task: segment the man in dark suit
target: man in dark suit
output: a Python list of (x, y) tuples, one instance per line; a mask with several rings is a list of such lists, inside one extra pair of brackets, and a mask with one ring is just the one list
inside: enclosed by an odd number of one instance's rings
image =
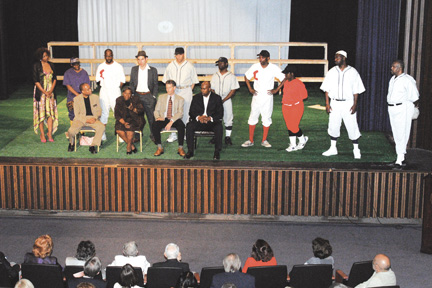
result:
[(218, 160), (220, 159), (220, 152), (222, 148), (222, 141), (223, 131), (222, 120), (224, 111), (222, 101), (220, 96), (211, 92), (211, 87), (210, 82), (206, 81), (201, 84), (201, 92), (193, 97), (189, 112), (190, 119), (186, 127), (186, 136), (188, 149), (188, 153), (184, 156), (188, 159), (194, 156), (194, 131), (214, 131), (215, 135), (215, 150), (213, 159)]
[(223, 262), (224, 270), (226, 272), (214, 275), (210, 288), (217, 288), (221, 287), (226, 283), (230, 283), (234, 284), (238, 288), (255, 288), (255, 280), (254, 276), (244, 273), (239, 271), (241, 264), (240, 259), (238, 255), (234, 253), (230, 253), (224, 258)]
[(93, 284), (96, 288), (106, 288), (106, 282), (102, 280), (93, 278), (101, 272), (101, 266), (102, 268), (101, 262), (98, 257), (94, 257), (88, 260), (87, 260), (84, 266), (84, 269), (82, 277), (70, 279), (68, 282), (68, 287), (71, 288), (76, 288), (79, 283), (85, 282)]
[(163, 262), (154, 263), (152, 267), (177, 267), (182, 268), (183, 272), (187, 272), (191, 270), (189, 270), (189, 265), (188, 263), (180, 262), (181, 260), (181, 254), (177, 245), (173, 243), (171, 243), (166, 246), (164, 255), (167, 260)]
[(144, 107), (145, 113), (147, 117), (147, 121), (149, 125), (150, 131), (150, 137), (153, 142), (155, 141), (152, 132), (151, 128), (153, 124), (154, 120), (154, 113), (156, 102), (156, 98), (158, 94), (158, 73), (156, 68), (147, 65), (147, 56), (145, 51), (139, 51), (136, 56), (138, 65), (131, 68), (130, 83), (130, 87), (134, 95), (139, 97)]

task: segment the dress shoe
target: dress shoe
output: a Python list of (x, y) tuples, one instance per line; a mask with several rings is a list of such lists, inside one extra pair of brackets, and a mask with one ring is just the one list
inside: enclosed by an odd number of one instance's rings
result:
[(97, 152), (97, 148), (94, 146), (90, 146), (89, 150), (92, 154), (96, 154)]
[(178, 153), (181, 157), (185, 157), (186, 154), (183, 148), (178, 148)]
[(233, 145), (231, 139), (231, 137), (225, 137), (225, 144), (228, 145)]
[(135, 154), (136, 152), (137, 154), (137, 149), (133, 144), (132, 147), (133, 149), (130, 151)]
[(209, 140), (209, 144), (215, 144), (216, 142), (215, 137), (213, 137)]
[(127, 151), (126, 153), (127, 155), (131, 155), (132, 153), (132, 151)]
[(187, 152), (187, 154), (185, 156), (186, 159), (189, 159), (194, 156), (194, 153), (192, 152)]
[(69, 144), (68, 148), (68, 152), (73, 152), (75, 147), (75, 145), (71, 144)]
[(216, 152), (215, 150), (213, 160), (220, 160), (220, 154), (217, 150)]
[(396, 165), (403, 167), (405, 167), (407, 165), (405, 160), (401, 162), (403, 163), (402, 164), (398, 164), (395, 162), (394, 162), (389, 163), (385, 166), (393, 168), (397, 166)]
[(403, 170), (403, 166), (399, 164), (394, 164), (393, 168), (391, 169), (395, 171), (399, 171)]
[(156, 152), (155, 151), (154, 156), (159, 156), (163, 154), (164, 153), (164, 149), (162, 148), (158, 148)]

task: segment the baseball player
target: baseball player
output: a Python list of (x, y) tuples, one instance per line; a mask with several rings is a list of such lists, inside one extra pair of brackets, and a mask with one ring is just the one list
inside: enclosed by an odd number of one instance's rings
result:
[[(272, 123), (272, 119), (271, 118), (273, 110), (273, 95), (271, 91), (274, 87), (275, 78), (282, 82), (285, 77), (280, 68), (276, 65), (269, 63), (270, 54), (267, 50), (263, 50), (257, 55), (260, 63), (253, 64), (245, 74), (245, 81), (250, 92), (253, 95), (251, 105), (251, 112), (248, 120), (249, 128), (249, 140), (246, 141), (240, 146), (245, 147), (249, 147), (254, 145), (254, 131), (260, 115), (263, 126), (263, 136), (261, 145), (267, 148), (271, 148), (271, 144), (267, 140), (269, 128)], [(254, 79), (254, 88), (252, 89), (250, 82), (251, 79)]]
[(354, 147), (353, 152), (355, 159), (361, 159), (361, 153), (357, 143), (361, 135), (356, 118), (357, 103), (358, 95), (364, 92), (365, 88), (363, 84), (360, 76), (356, 69), (346, 64), (347, 54), (345, 51), (341, 50), (335, 53), (335, 62), (336, 66), (329, 70), (320, 88), (325, 92), (326, 104), (326, 110), (329, 115), (328, 133), (331, 139), (331, 145), (329, 149), (321, 154), (324, 156), (331, 156), (339, 154), (336, 146), (337, 140), (340, 136), (340, 128), (343, 121), (348, 133), (349, 138), (352, 142)]
[(224, 114), (223, 118), (225, 127), (225, 145), (232, 145), (231, 137), (233, 121), (232, 101), (231, 98), (235, 95), (236, 91), (240, 87), (235, 75), (227, 70), (228, 66), (228, 59), (224, 57), (221, 57), (215, 62), (219, 69), (217, 73), (213, 74), (211, 81), (211, 86), (216, 94), (221, 96), (224, 109)]

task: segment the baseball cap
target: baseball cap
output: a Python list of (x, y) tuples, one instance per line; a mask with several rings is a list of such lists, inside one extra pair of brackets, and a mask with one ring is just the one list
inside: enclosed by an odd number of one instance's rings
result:
[(347, 52), (343, 50), (340, 50), (338, 51), (334, 54), (338, 54), (344, 56), (346, 59), (347, 57)]
[(228, 59), (224, 57), (220, 57), (215, 63), (216, 63), (216, 67), (218, 63), (221, 62), (228, 63)]
[(80, 62), (79, 58), (75, 57), (72, 57), (70, 60), (70, 64), (72, 65), (76, 63), (80, 63)]
[(182, 54), (184, 54), (184, 48), (180, 47), (177, 47), (175, 50), (175, 55)]
[(260, 50), (262, 51), (258, 54), (256, 55), (259, 56), (260, 56), (260, 55), (264, 57), (270, 57), (270, 53), (266, 50)]
[(137, 55), (136, 56), (137, 59), (139, 56), (142, 56), (146, 58), (149, 56), (147, 56), (145, 51), (139, 51)]

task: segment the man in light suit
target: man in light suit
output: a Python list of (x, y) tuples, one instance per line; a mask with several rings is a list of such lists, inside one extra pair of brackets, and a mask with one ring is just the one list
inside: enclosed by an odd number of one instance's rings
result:
[(222, 148), (222, 141), (223, 131), (222, 120), (224, 111), (221, 97), (211, 91), (211, 86), (209, 81), (206, 81), (201, 84), (201, 92), (193, 97), (189, 112), (190, 119), (186, 128), (186, 133), (188, 149), (188, 152), (184, 158), (188, 159), (194, 156), (194, 135), (195, 131), (213, 131), (215, 134), (215, 150), (213, 160), (220, 160), (220, 152)]
[(102, 137), (105, 131), (105, 126), (100, 120), (102, 112), (98, 95), (93, 94), (89, 84), (84, 83), (79, 86), (81, 94), (74, 98), (74, 110), (75, 116), (71, 126), (68, 131), (70, 144), (69, 143), (68, 151), (70, 152), (74, 151), (76, 143), (74, 143), (75, 136), (80, 130), (84, 126), (88, 126), (95, 129), (95, 135), (91, 144), (89, 150), (92, 154), (96, 154), (97, 150), (96, 146), (100, 146)]
[(153, 114), (155, 109), (156, 102), (156, 98), (158, 94), (158, 73), (156, 68), (147, 65), (147, 61), (148, 57), (145, 51), (139, 51), (136, 56), (138, 65), (131, 68), (130, 83), (130, 87), (134, 95), (139, 97), (143, 105), (150, 131), (150, 137), (153, 142), (155, 142), (155, 139), (152, 133), (152, 126), (155, 119)]
[(177, 129), (178, 133), (178, 153), (182, 158), (186, 155), (183, 148), (185, 129), (185, 125), (182, 120), (183, 115), (184, 99), (175, 93), (176, 87), (176, 82), (173, 80), (166, 80), (166, 88), (167, 94), (161, 95), (158, 100), (156, 106), (154, 113), (154, 118), (157, 120), (153, 122), (152, 129), (155, 140), (155, 144), (159, 147), (153, 156), (159, 156), (165, 152), (161, 144), (161, 130), (164, 129), (168, 132), (173, 127)]

